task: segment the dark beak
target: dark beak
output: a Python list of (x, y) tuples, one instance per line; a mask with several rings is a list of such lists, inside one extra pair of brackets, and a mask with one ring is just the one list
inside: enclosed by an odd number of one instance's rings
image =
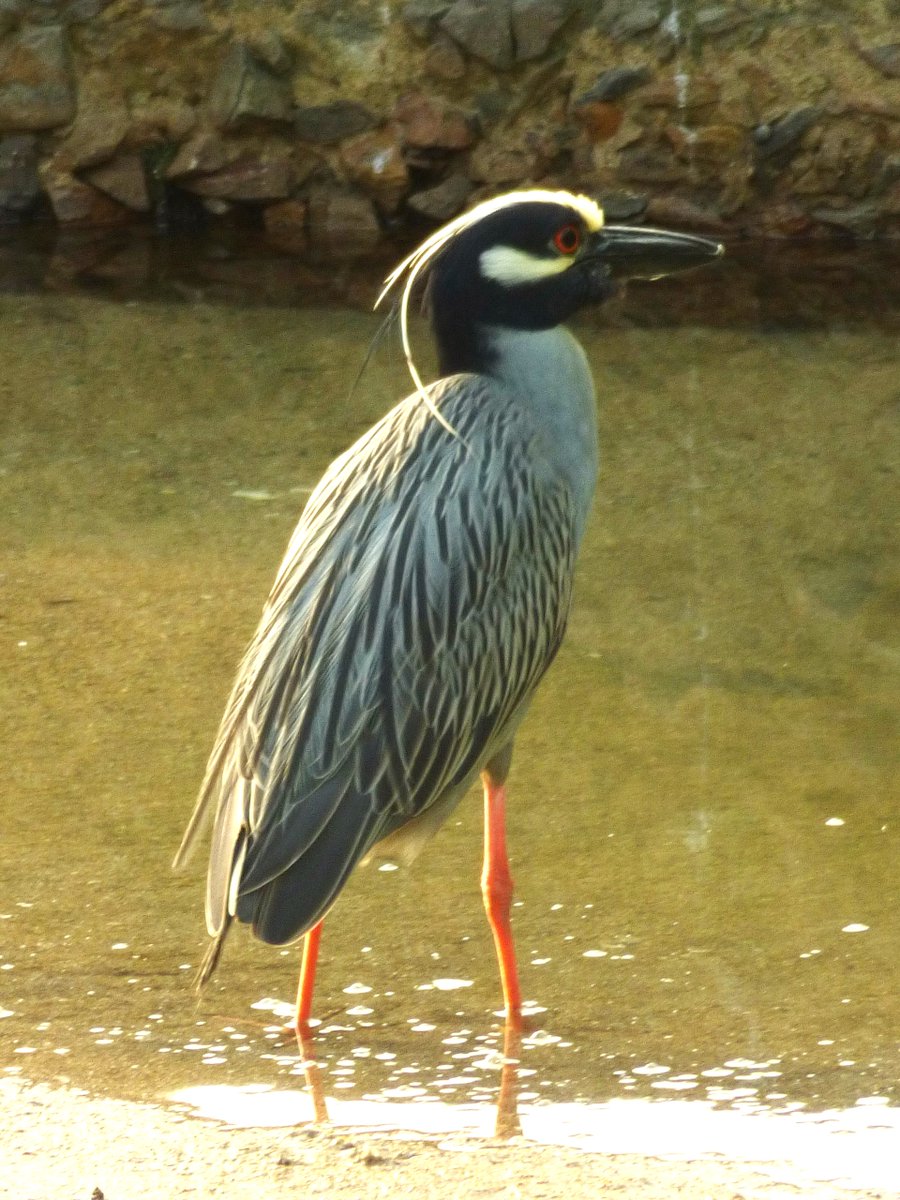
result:
[(595, 256), (605, 264), (614, 279), (655, 279), (683, 270), (700, 266), (724, 255), (724, 245), (712, 239), (683, 233), (636, 226), (603, 226), (592, 239), (591, 256)]

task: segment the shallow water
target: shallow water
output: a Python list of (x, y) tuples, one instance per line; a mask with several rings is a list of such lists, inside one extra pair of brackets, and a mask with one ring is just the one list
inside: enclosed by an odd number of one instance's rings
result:
[[(517, 1079), (522, 1105), (676, 1097), (781, 1113), (898, 1104), (900, 899), (896, 771), (899, 563), (896, 555), (898, 382), (895, 315), (883, 300), (833, 313), (826, 299), (780, 320), (765, 294), (727, 274), (760, 304), (728, 306), (724, 283), (698, 274), (655, 292), (645, 287), (577, 327), (598, 378), (603, 467), (567, 641), (519, 737), (511, 784), (510, 841), (518, 898), (514, 919), (530, 1022)], [(81, 287), (0, 295), (0, 504), (5, 515), (0, 553), (0, 735), (6, 767), (0, 857), (0, 1070), (123, 1096), (157, 1099), (203, 1085), (298, 1087), (304, 1064), (279, 1022), (296, 984), (297, 952), (255, 945), (239, 930), (199, 1007), (188, 986), (203, 947), (202, 868), (174, 877), (169, 870), (236, 666), (306, 494), (328, 462), (409, 387), (396, 352), (379, 353), (352, 399), (346, 399), (376, 319), (348, 304), (272, 306), (197, 290), (188, 301), (87, 294)], [(473, 794), (410, 871), (359, 871), (326, 924), (317, 995), (316, 1057), (333, 1101), (493, 1102), (503, 1056), (498, 984), (479, 894), (480, 804)], [(877, 289), (877, 265), (866, 257), (866, 281)]]

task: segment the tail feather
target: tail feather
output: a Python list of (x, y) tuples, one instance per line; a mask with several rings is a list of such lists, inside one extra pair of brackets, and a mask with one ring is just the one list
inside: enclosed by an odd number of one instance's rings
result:
[(211, 940), (193, 982), (193, 991), (199, 994), (216, 970), (233, 918), (229, 915), (221, 930)]

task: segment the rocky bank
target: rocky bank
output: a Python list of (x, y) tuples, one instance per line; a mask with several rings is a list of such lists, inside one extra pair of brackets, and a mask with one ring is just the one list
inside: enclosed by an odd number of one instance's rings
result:
[(166, 229), (194, 228), (210, 221), (251, 222), (286, 250), (353, 257), (370, 251), (388, 236), (449, 218), (479, 195), (528, 184), (582, 189), (600, 197), (611, 217), (753, 236), (896, 235), (900, 229), (900, 0), (376, 0), (0, 0), (0, 223), (52, 218), (62, 226), (105, 226), (141, 221)]

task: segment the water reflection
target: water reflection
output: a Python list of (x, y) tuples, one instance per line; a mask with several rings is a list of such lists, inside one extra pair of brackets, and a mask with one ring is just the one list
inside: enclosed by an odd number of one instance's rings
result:
[[(519, 900), (513, 917), (534, 1026), (515, 1055), (504, 1055), (493, 959), (479, 894), (479, 805), (465, 805), (411, 872), (360, 872), (336, 908), (322, 953), (314, 1056), (333, 1117), (349, 1102), (496, 1105), (505, 1059), (515, 1058), (522, 1127), (532, 1106), (683, 1097), (736, 1110), (851, 1109), (864, 1099), (898, 1100), (896, 736), (896, 340), (859, 314), (822, 329), (823, 300), (811, 321), (762, 330), (743, 315), (736, 328), (711, 328), (698, 314), (680, 330), (633, 327), (624, 306), (583, 327), (599, 380), (604, 467), (568, 641), (523, 730), (514, 771), (510, 835)], [(5, 516), (0, 565), (0, 731), (6, 767), (0, 852), (0, 1070), (125, 1095), (157, 1098), (191, 1086), (268, 1087), (302, 1081), (305, 1057), (284, 1036), (278, 1004), (289, 1001), (299, 957), (234, 937), (218, 980), (198, 1008), (188, 986), (203, 941), (199, 875), (172, 878), (168, 869), (238, 659), (304, 496), (327, 462), (408, 387), (401, 361), (387, 355), (348, 405), (344, 401), (375, 320), (346, 307), (299, 310), (91, 299), (62, 293), (0, 297), (0, 498)]]
[[(896, 1152), (900, 1115), (875, 1099), (846, 1110), (831, 1110), (815, 1114), (787, 1111), (754, 1112), (718, 1109), (698, 1101), (613, 1100), (602, 1104), (531, 1103), (520, 1107), (516, 1132), (539, 1144), (563, 1146), (589, 1152), (650, 1155), (656, 1158), (697, 1160), (717, 1156), (752, 1164), (781, 1184), (800, 1188), (814, 1179), (840, 1187), (882, 1189), (893, 1194), (900, 1186), (900, 1164)], [(350, 1101), (329, 1099), (329, 1111), (335, 1125), (370, 1131), (402, 1131), (450, 1139), (491, 1137), (496, 1128), (493, 1110), (487, 1105), (393, 1100), (380, 1097)], [(236, 1126), (294, 1126), (315, 1120), (309, 1094), (300, 1091), (257, 1086), (238, 1088), (201, 1085), (174, 1093), (171, 1099), (190, 1112)]]

